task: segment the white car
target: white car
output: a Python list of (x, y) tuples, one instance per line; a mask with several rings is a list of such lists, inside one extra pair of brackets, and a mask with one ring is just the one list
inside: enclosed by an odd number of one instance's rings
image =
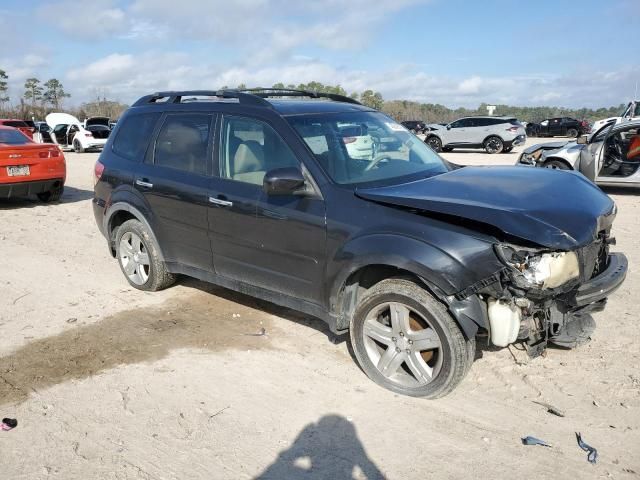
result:
[(592, 132), (595, 132), (599, 130), (608, 123), (613, 122), (616, 124), (620, 123), (624, 121), (633, 121), (640, 120), (640, 101), (636, 100), (628, 103), (620, 116), (616, 117), (611, 117), (601, 120), (595, 121), (591, 129)]
[(367, 127), (362, 125), (355, 124), (339, 125), (339, 127), (341, 136), (350, 157), (354, 159), (363, 160), (373, 160), (375, 153), (375, 143), (373, 137), (367, 133)]
[(74, 116), (66, 113), (50, 113), (45, 119), (47, 124), (51, 129), (51, 138), (52, 142), (57, 144), (64, 150), (73, 150), (78, 153), (93, 149), (102, 149), (106, 143), (108, 138), (99, 132), (92, 132), (89, 127), (85, 128), (81, 122)]

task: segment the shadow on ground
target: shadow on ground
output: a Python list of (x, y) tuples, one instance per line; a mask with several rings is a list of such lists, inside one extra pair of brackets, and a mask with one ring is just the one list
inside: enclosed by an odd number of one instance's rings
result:
[(89, 190), (74, 188), (76, 187), (65, 186), (63, 196), (59, 202), (45, 203), (38, 200), (36, 196), (9, 198), (10, 199), (2, 198), (0, 200), (0, 210), (6, 210), (26, 208), (30, 208), (40, 206), (48, 206), (55, 207), (56, 205), (79, 202), (93, 198), (93, 191)]
[(354, 425), (342, 416), (336, 415), (328, 415), (323, 417), (316, 423), (309, 424), (302, 430), (289, 448), (280, 452), (276, 460), (257, 476), (256, 480), (324, 479), (333, 479), (338, 480), (360, 478), (366, 478), (370, 480), (385, 478), (383, 474), (368, 456), (358, 436)]

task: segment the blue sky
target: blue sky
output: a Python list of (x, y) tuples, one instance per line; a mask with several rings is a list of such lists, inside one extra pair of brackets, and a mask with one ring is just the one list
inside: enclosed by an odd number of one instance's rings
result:
[(349, 91), (379, 90), (386, 99), (409, 99), (453, 106), (476, 106), (481, 102), (525, 105), (608, 106), (626, 102), (633, 96), (636, 82), (640, 82), (640, 0), (575, 1), (439, 0), (315, 0), (308, 2), (285, 0), (103, 0), (94, 3), (77, 0), (30, 1), (6, 0), (0, 1), (0, 28), (4, 39), (15, 39), (10, 48), (0, 49), (0, 68), (9, 73), (12, 102), (18, 101), (25, 78), (35, 76), (43, 81), (56, 76), (73, 96), (67, 101), (73, 105), (94, 97), (98, 93), (127, 103), (150, 91), (169, 89), (211, 88), (242, 83), (253, 86), (314, 81), (341, 85)]

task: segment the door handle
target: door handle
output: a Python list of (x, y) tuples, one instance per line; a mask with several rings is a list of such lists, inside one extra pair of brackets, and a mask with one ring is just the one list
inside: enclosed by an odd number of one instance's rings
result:
[(208, 200), (211, 203), (222, 206), (229, 207), (233, 206), (233, 202), (209, 196)]
[(146, 188), (153, 188), (153, 184), (148, 182), (144, 180), (138, 179), (137, 178), (135, 182), (136, 184), (137, 185)]

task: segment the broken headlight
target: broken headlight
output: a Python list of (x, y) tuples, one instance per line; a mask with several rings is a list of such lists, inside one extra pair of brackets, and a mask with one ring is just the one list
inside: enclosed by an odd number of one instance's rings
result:
[(553, 289), (561, 286), (574, 279), (578, 278), (580, 273), (579, 261), (576, 252), (558, 252), (540, 253), (533, 250), (521, 249), (506, 245), (496, 245), (496, 251), (500, 259), (511, 269), (513, 278), (517, 285), (527, 288)]

